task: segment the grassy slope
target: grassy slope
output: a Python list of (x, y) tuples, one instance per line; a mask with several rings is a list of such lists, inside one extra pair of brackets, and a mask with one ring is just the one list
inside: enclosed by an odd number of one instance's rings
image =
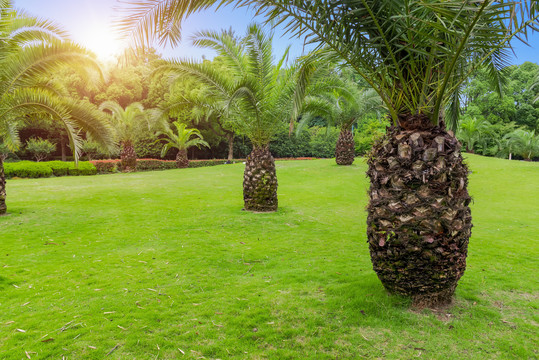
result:
[(537, 202), (539, 198), (539, 165), (470, 156), (474, 226), (466, 273), (457, 289), (456, 306), (444, 312), (411, 312), (408, 300), (387, 295), (372, 270), (365, 236), (367, 180), (361, 160), (351, 167), (338, 167), (330, 160), (278, 162), (280, 210), (274, 214), (253, 214), (240, 211), (242, 204), (241, 185), (243, 165), (144, 173), (8, 181), (8, 205), (11, 215), (0, 219), (0, 359), (22, 359), (28, 355), (32, 358), (102, 359), (114, 346), (119, 345), (107, 358), (168, 359), (179, 358), (298, 359), (373, 358), (484, 359), (537, 357), (538, 293), (539, 228)]

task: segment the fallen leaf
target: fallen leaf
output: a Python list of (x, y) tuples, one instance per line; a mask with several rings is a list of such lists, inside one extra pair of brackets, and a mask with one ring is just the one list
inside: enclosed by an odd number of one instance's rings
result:
[(87, 346), (91, 349), (94, 349), (95, 351), (96, 347), (92, 346)]
[(54, 339), (53, 338), (50, 338), (43, 340), (40, 342), (45, 342), (43, 343), (54, 341)]

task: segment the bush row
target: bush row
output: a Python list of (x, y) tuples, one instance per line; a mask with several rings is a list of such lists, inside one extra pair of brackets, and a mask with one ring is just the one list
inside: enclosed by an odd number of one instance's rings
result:
[[(36, 178), (56, 176), (69, 176), (89, 175), (113, 173), (121, 170), (121, 165), (120, 160), (115, 159), (113, 160), (96, 160), (88, 162), (81, 160), (76, 168), (73, 162), (66, 162), (58, 161), (40, 162), (24, 161), (9, 163), (4, 163), (5, 174), (7, 178)], [(148, 171), (174, 169), (177, 167), (175, 161), (152, 159), (137, 159), (137, 171)], [(212, 160), (191, 160), (189, 163), (189, 168), (193, 168), (206, 167), (226, 164), (228, 160), (220, 159), (214, 159)], [(312, 159), (310, 158), (288, 158), (284, 159), (275, 159), (278, 160), (293, 160)], [(234, 159), (233, 162), (242, 162), (246, 159)]]
[(6, 163), (4, 165), (5, 174), (7, 178), (19, 177), (22, 178), (35, 178), (55, 176), (66, 176), (93, 175), (97, 174), (97, 170), (95, 166), (88, 162), (79, 162), (77, 168), (73, 162), (67, 162), (57, 161), (43, 162), (21, 161), (20, 162)]

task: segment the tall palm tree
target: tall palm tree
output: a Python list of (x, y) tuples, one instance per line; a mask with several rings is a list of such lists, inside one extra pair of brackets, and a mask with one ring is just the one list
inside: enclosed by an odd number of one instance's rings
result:
[(140, 43), (157, 39), (175, 44), (180, 40), (180, 22), (190, 14), (217, 4), (233, 3), (237, 6), (251, 6), (268, 19), (284, 25), (293, 35), (305, 35), (308, 42), (326, 44), (354, 69), (381, 97), (390, 113), (393, 126), (373, 149), (368, 172), (371, 182), (367, 232), (373, 267), (386, 289), (392, 292), (411, 296), (415, 305), (433, 306), (450, 302), (458, 281), (464, 272), (471, 226), (470, 198), (467, 191), (467, 169), (460, 154), (460, 145), (452, 132), (445, 131), (445, 123), (455, 130), (459, 112), (459, 92), (464, 81), (480, 67), (485, 67), (498, 90), (502, 83), (498, 71), (508, 59), (511, 41), (517, 38), (525, 39), (528, 32), (538, 30), (539, 1), (471, 0), (420, 1), (404, 0), (213, 0), (201, 1), (176, 0), (130, 0), (128, 13), (121, 25)]
[(244, 209), (254, 211), (275, 211), (278, 205), (277, 192), (277, 182), (274, 159), (269, 150), (269, 144), (281, 123), (297, 116), (312, 70), (310, 65), (286, 67), (287, 51), (275, 66), (273, 63), (272, 34), (267, 35), (258, 25), (250, 25), (244, 39), (239, 39), (229, 32), (204, 32), (197, 34), (194, 41), (196, 45), (213, 48), (223, 60), (227, 70), (217, 69), (210, 62), (197, 63), (186, 61), (175, 61), (162, 70), (192, 76), (205, 86), (203, 95), (206, 99), (191, 100), (197, 109), (207, 108), (203, 112), (211, 111), (218, 116), (224, 116), (235, 131), (248, 137), (253, 145), (253, 149), (247, 158), (243, 183)]
[(336, 147), (335, 157), (337, 165), (351, 165), (355, 157), (355, 145), (352, 130), (352, 125), (356, 123), (361, 118), (373, 112), (378, 112), (382, 110), (382, 103), (380, 98), (374, 90), (370, 89), (358, 89), (354, 86), (348, 85), (344, 88), (334, 89), (330, 92), (323, 92), (306, 97), (299, 129), (304, 124), (308, 122), (314, 117), (322, 117), (327, 120), (330, 124), (340, 127), (340, 132)]
[(203, 137), (198, 129), (188, 129), (186, 124), (180, 123), (179, 121), (172, 122), (176, 129), (176, 134), (167, 122), (164, 122), (164, 129), (156, 134), (159, 135), (165, 135), (166, 139), (161, 139), (156, 141), (165, 141), (161, 154), (161, 158), (165, 156), (169, 149), (174, 148), (179, 149), (176, 157), (176, 161), (178, 168), (187, 168), (189, 164), (187, 151), (190, 147), (197, 146), (197, 147), (204, 146), (209, 147), (209, 144), (203, 140)]
[[(207, 127), (219, 137), (226, 137), (228, 144), (228, 161), (233, 161), (233, 149), (235, 134), (233, 117), (235, 114), (229, 107), (233, 94), (233, 82), (232, 77), (227, 77), (228, 69), (227, 65), (221, 62), (217, 63), (215, 58), (213, 62), (205, 62), (203, 68), (205, 71), (215, 73), (222, 73), (223, 86), (209, 86), (199, 83), (194, 88), (188, 89), (183, 89), (179, 92), (172, 92), (169, 100), (164, 106), (164, 112), (173, 117), (177, 117), (180, 115), (186, 115), (197, 126), (202, 125)], [(171, 85), (174, 86), (176, 81), (180, 83), (185, 81), (185, 75), (189, 75), (189, 71), (186, 71), (181, 63), (174, 63), (161, 66), (155, 72), (155, 74), (164, 73), (168, 74), (172, 80)], [(225, 32), (221, 34), (214, 34), (215, 40), (223, 44), (228, 42), (229, 33)], [(199, 37), (205, 38), (204, 33), (199, 33)], [(186, 63), (188, 67), (193, 64)]]
[(102, 111), (108, 111), (111, 115), (111, 122), (116, 134), (116, 139), (120, 145), (120, 155), (122, 168), (126, 171), (134, 171), (136, 168), (137, 156), (134, 146), (135, 142), (142, 133), (148, 133), (153, 131), (150, 119), (149, 113), (144, 111), (143, 105), (137, 102), (130, 104), (124, 109), (121, 105), (114, 101), (105, 101), (98, 107)]
[[(53, 23), (47, 20), (32, 17), (22, 12), (14, 11), (12, 1), (1, 0), (0, 5), (0, 86), (0, 138), (5, 145), (12, 150), (17, 149), (20, 143), (18, 132), (18, 124), (25, 121), (28, 115), (45, 113), (63, 125), (67, 132), (75, 160), (78, 160), (81, 138), (77, 135), (80, 130), (85, 130), (104, 146), (109, 148), (113, 148), (113, 139), (105, 117), (91, 104), (64, 97), (58, 87), (47, 79), (51, 72), (62, 66), (69, 66), (79, 70), (84, 74), (87, 68), (99, 71), (99, 67), (86, 50), (68, 41), (66, 33)], [(2, 157), (0, 157), (0, 215), (7, 213), (6, 198), (6, 184)]]

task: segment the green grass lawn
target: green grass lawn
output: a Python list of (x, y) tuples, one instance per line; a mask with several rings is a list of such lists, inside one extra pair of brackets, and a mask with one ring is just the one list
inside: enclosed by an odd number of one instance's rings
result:
[(366, 166), (360, 159), (351, 167), (337, 167), (333, 160), (277, 162), (280, 210), (270, 214), (255, 214), (241, 211), (243, 165), (84, 177), (8, 180), (8, 209), (10, 216), (0, 218), (0, 359), (229, 359), (534, 359), (538, 357), (539, 164), (470, 156), (473, 229), (466, 272), (457, 288), (455, 305), (446, 311), (411, 311), (407, 299), (387, 295), (372, 269), (366, 241)]

